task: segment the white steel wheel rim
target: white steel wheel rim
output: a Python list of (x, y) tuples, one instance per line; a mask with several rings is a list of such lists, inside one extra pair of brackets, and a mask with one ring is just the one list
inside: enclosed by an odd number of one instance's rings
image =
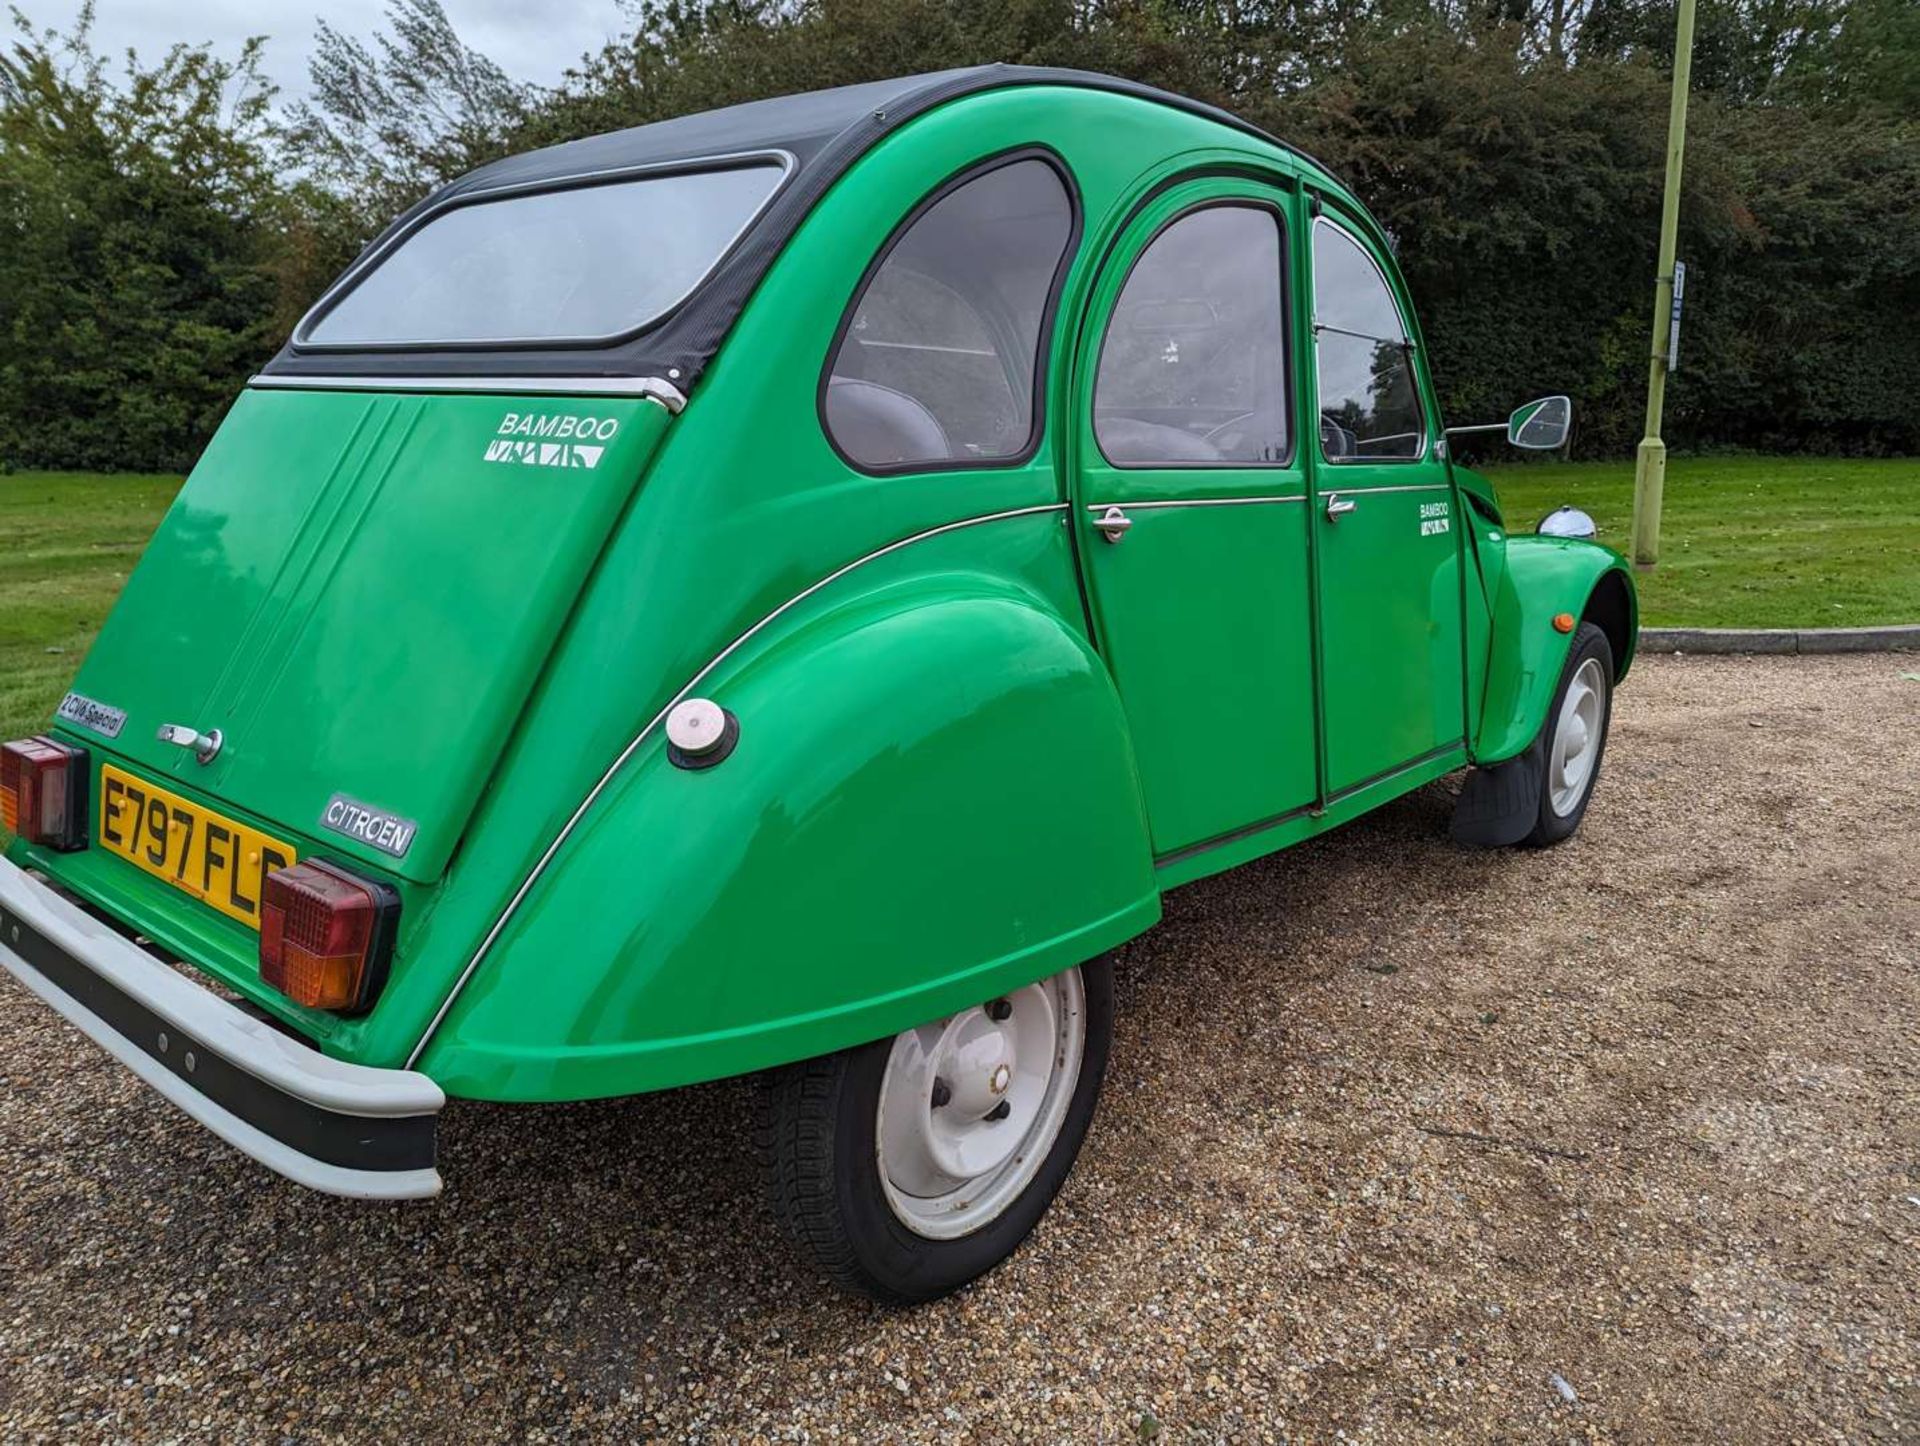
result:
[(1549, 758), (1548, 783), (1550, 802), (1556, 816), (1567, 817), (1577, 809), (1591, 787), (1602, 743), (1606, 708), (1606, 677), (1598, 659), (1590, 657), (1582, 661), (1572, 677), (1556, 719)]
[(913, 1232), (930, 1239), (955, 1239), (980, 1229), (1004, 1213), (1032, 1181), (1057, 1141), (1078, 1082), (1085, 1048), (1085, 991), (1080, 969), (1073, 969), (896, 1037), (883, 1075), (876, 1121), (876, 1159), (883, 1191), (895, 1216)]

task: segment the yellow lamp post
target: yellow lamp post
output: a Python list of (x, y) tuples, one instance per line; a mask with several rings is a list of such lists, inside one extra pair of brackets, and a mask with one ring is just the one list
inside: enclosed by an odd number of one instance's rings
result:
[(1694, 23), (1694, 0), (1679, 0), (1658, 263), (1656, 279), (1645, 434), (1637, 449), (1632, 535), (1633, 561), (1638, 568), (1652, 568), (1657, 562), (1667, 449), (1661, 437), (1665, 384), (1671, 361), (1670, 339), (1678, 318), (1674, 315), (1675, 256)]

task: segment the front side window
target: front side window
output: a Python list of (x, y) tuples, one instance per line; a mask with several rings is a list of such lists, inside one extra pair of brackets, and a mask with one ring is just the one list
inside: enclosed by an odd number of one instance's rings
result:
[(1289, 457), (1281, 235), (1278, 215), (1262, 206), (1218, 205), (1188, 213), (1160, 232), (1135, 262), (1114, 309), (1100, 355), (1093, 400), (1095, 437), (1104, 456), (1116, 466), (1155, 467), (1282, 463)]
[(1050, 296), (1074, 230), (1073, 202), (1056, 167), (1036, 158), (1003, 163), (946, 191), (898, 233), (857, 298), (830, 363), (822, 405), (827, 435), (854, 465), (869, 469), (985, 465), (1029, 455), (1036, 432), (1036, 379)]
[(689, 171), (510, 196), (448, 208), (403, 238), (339, 299), (307, 324), (297, 341), (312, 346), (419, 346), (604, 339), (630, 332), (658, 319), (689, 296), (771, 197), (785, 173), (782, 165), (766, 163), (709, 171)]
[(1320, 428), (1322, 452), (1330, 462), (1418, 458), (1424, 450), (1425, 425), (1414, 376), (1410, 342), (1392, 293), (1382, 273), (1358, 241), (1341, 228), (1322, 220), (1314, 227), (1314, 315), (1319, 384)]

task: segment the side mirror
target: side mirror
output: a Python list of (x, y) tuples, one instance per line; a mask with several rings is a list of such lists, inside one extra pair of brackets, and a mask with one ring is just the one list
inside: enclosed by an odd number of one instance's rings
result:
[(1564, 445), (1570, 432), (1572, 411), (1570, 399), (1564, 395), (1555, 395), (1529, 402), (1513, 412), (1507, 425), (1507, 439), (1513, 447), (1531, 450), (1555, 450)]

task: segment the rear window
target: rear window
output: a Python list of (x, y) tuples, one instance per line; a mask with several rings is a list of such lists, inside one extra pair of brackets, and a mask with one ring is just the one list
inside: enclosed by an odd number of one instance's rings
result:
[(603, 340), (634, 331), (660, 318), (692, 293), (766, 204), (786, 172), (771, 161), (719, 170), (682, 172), (516, 195), (453, 207), (411, 232), (303, 328), (299, 344), (336, 347), (531, 343)]

